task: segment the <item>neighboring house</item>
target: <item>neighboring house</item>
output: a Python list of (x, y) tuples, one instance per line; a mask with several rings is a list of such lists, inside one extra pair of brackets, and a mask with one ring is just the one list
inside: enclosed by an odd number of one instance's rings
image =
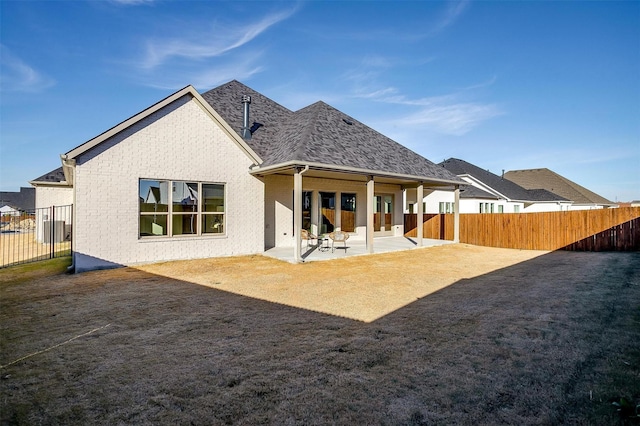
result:
[(19, 211), (32, 211), (35, 207), (35, 198), (36, 194), (34, 188), (21, 187), (19, 192), (3, 191), (0, 192), (0, 211), (3, 214), (19, 214)]
[(21, 210), (13, 206), (8, 204), (5, 204), (0, 207), (0, 216), (3, 218), (20, 216), (21, 214)]
[(4, 191), (0, 192), (0, 227), (4, 230), (13, 222), (21, 220), (21, 215), (25, 214), (32, 214), (35, 206), (35, 192), (34, 188), (29, 188), (21, 187), (19, 192)]
[[(571, 204), (569, 200), (545, 190), (528, 190), (502, 177), (460, 159), (451, 158), (439, 164), (443, 168), (458, 176), (469, 184), (461, 189), (460, 198), (460, 213), (520, 213), (568, 210)], [(429, 213), (448, 213), (453, 211), (454, 198), (451, 192), (445, 192), (439, 189), (426, 192), (424, 197), (425, 211)]]
[[(350, 233), (352, 238), (365, 240), (369, 253), (374, 251), (374, 237), (385, 235), (403, 236), (403, 193), (406, 188), (446, 187), (454, 191), (464, 182), (453, 174), (323, 102), (293, 112), (237, 81), (232, 81), (201, 95), (190, 85), (61, 156), (65, 186), (60, 180), (58, 189), (72, 188), (74, 204), (74, 265), (77, 271), (168, 260), (260, 253), (271, 247), (291, 247), (297, 262), (301, 259), (301, 228), (306, 228), (317, 234), (340, 229)], [(31, 184), (42, 185), (40, 178)]]
[[(472, 185), (461, 186), (460, 192), (459, 213), (480, 213), (480, 206), (486, 203), (489, 205), (498, 203), (500, 198), (497, 196)], [(423, 206), (424, 212), (432, 214), (439, 213), (455, 213), (455, 205), (454, 194), (451, 192), (452, 188), (445, 190), (437, 190), (427, 189), (424, 191)], [(407, 213), (417, 213), (416, 194), (416, 190), (407, 190), (408, 200)]]
[(633, 201), (625, 202), (619, 202), (617, 203), (618, 207), (623, 208), (636, 207), (640, 207), (640, 200), (631, 200)]
[(72, 181), (67, 179), (62, 167), (60, 167), (29, 182), (34, 187), (35, 197), (35, 208), (44, 208), (54, 206), (70, 205), (73, 204), (73, 188)]
[(532, 190), (546, 190), (566, 199), (572, 201), (570, 210), (576, 210), (597, 209), (613, 207), (618, 205), (568, 179), (546, 168), (533, 169), (509, 171), (503, 176), (507, 179), (525, 188)]
[(48, 222), (52, 220), (57, 221), (59, 226), (61, 221), (67, 226), (72, 224), (73, 209), (70, 207), (73, 203), (73, 190), (72, 181), (67, 179), (62, 167), (60, 167), (45, 174), (29, 182), (35, 189), (36, 225), (36, 241), (43, 242), (47, 240), (47, 234), (50, 225)]

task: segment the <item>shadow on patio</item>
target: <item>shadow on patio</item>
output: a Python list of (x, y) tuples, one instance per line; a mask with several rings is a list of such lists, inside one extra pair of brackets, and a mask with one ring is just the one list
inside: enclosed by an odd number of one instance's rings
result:
[[(319, 240), (317, 244), (311, 244), (307, 247), (306, 243), (303, 243), (302, 252), (302, 256), (303, 262), (320, 261), (356, 256), (367, 255), (366, 240), (357, 240), (349, 239), (346, 243), (346, 250), (342, 243), (337, 243), (334, 250), (331, 245), (331, 241), (328, 239), (328, 248), (322, 249), (322, 240)], [(417, 238), (399, 237), (378, 237), (374, 239), (374, 254), (386, 253), (407, 250), (418, 249)], [(275, 247), (265, 251), (264, 255), (273, 258), (294, 263), (294, 247)], [(424, 238), (422, 248), (452, 244), (452, 241)]]

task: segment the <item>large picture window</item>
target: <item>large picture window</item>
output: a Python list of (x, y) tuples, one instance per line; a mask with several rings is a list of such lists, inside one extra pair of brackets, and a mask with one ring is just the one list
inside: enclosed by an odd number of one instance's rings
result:
[(139, 184), (139, 237), (220, 234), (225, 234), (225, 184), (220, 184), (196, 182), (140, 179)]

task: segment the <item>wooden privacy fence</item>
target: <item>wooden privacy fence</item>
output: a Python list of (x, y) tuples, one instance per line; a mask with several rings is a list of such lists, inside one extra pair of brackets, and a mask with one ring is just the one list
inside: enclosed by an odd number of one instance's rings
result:
[[(460, 214), (460, 242), (483, 246), (538, 250), (556, 250), (561, 249), (587, 251), (629, 251), (640, 250), (640, 207), (558, 212), (491, 214)], [(453, 240), (454, 214), (424, 214), (423, 233), (424, 238)], [(405, 237), (417, 237), (417, 214), (405, 214)]]

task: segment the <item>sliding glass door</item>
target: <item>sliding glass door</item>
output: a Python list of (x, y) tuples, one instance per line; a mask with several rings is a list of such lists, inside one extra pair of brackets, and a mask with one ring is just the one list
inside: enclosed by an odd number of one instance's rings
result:
[(319, 234), (326, 234), (334, 231), (336, 224), (336, 194), (332, 192), (319, 192), (319, 206), (320, 210), (319, 219)]
[(381, 234), (392, 234), (393, 212), (393, 195), (379, 194), (374, 196), (374, 232)]

